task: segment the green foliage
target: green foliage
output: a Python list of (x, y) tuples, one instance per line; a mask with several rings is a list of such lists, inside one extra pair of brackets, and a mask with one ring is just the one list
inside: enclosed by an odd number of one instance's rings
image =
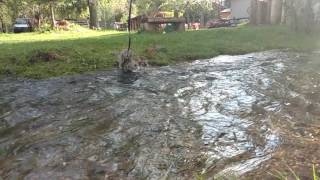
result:
[(316, 171), (315, 165), (313, 165), (313, 180), (318, 180), (319, 178)]
[(47, 23), (42, 23), (44, 24), (40, 24), (42, 25), (38, 28), (36, 30), (41, 33), (48, 32), (50, 32), (52, 30), (51, 25)]
[(0, 33), (2, 32), (6, 32), (8, 28), (7, 26), (10, 24), (11, 24), (11, 19), (9, 10), (7, 6), (6, 6), (2, 3), (0, 3)]
[(200, 19), (200, 15), (202, 12), (207, 20), (209, 19), (216, 18), (219, 10), (215, 7), (215, 5), (213, 1), (205, 1), (183, 0), (152, 0), (154, 1), (148, 0), (135, 0), (135, 4), (137, 8), (138, 14), (145, 14), (152, 15), (160, 11), (170, 11), (172, 12), (176, 10), (181, 13), (185, 14), (185, 16), (190, 16), (194, 21), (198, 21)]
[(89, 15), (87, 11), (87, 0), (64, 0), (64, 1), (59, 3), (56, 8), (56, 11), (59, 19), (65, 19), (67, 18), (72, 19), (76, 19), (80, 18), (82, 19), (88, 17)]
[[(94, 16), (89, 14), (88, 0), (1, 0), (4, 2), (0, 4), (0, 21), (6, 22), (7, 26), (11, 26), (14, 21), (17, 17), (24, 17), (35, 18), (36, 21), (40, 20), (40, 23), (37, 23), (37, 26), (42, 26), (38, 24), (53, 22), (50, 16), (54, 15), (56, 19), (60, 20), (65, 19), (86, 19)], [(205, 16), (205, 21), (216, 17), (218, 10), (213, 6), (213, 2), (209, 1), (178, 0), (177, 0), (134, 0), (132, 16), (144, 14), (153, 16), (160, 11), (164, 11), (173, 13), (174, 11), (181, 16), (183, 15), (194, 21), (198, 21), (201, 16)], [(105, 23), (109, 27), (114, 22), (126, 22), (128, 17), (128, 0), (97, 0), (98, 3), (97, 8), (97, 15), (96, 19)], [(51, 8), (54, 10), (52, 14)]]
[[(109, 23), (116, 22), (126, 22), (128, 18), (128, 1), (126, 0), (102, 0), (100, 1), (99, 2), (99, 15), (100, 19), (104, 21)], [(136, 14), (136, 10), (135, 5), (133, 9), (133, 14)]]
[[(33, 78), (45, 78), (56, 76), (67, 75), (99, 70), (109, 69), (113, 67), (117, 59), (117, 53), (127, 47), (127, 34), (113, 31), (94, 31), (82, 29), (80, 32), (76, 31), (41, 33), (9, 34), (0, 34), (0, 76), (6, 75)], [(320, 36), (314, 35), (308, 35), (291, 31), (285, 27), (251, 27), (246, 26), (239, 28), (226, 28), (196, 31), (178, 32), (163, 34), (145, 33), (133, 34), (133, 49), (137, 55), (147, 57), (151, 65), (166, 65), (179, 62), (213, 57), (222, 54), (242, 54), (251, 52), (268, 50), (273, 49), (285, 49), (302, 50), (306, 51), (315, 49), (320, 47), (316, 43)], [(34, 56), (34, 53), (39, 51), (52, 53), (57, 57), (50, 61), (39, 61), (35, 63), (30, 63), (30, 57)], [(146, 50), (153, 47), (158, 47), (162, 50), (154, 54), (148, 55)]]
[[(37, 21), (40, 20), (40, 22), (45, 24), (50, 21), (51, 14), (50, 7), (51, 6), (53, 7), (55, 16), (58, 19), (64, 19), (68, 18), (72, 19), (83, 18), (87, 18), (88, 15), (87, 10), (87, 0), (4, 0), (0, 2), (0, 23), (4, 23), (11, 28), (15, 19), (19, 17), (24, 17), (33, 18)], [(37, 28), (42, 29), (41, 26)]]
[(213, 1), (188, 1), (188, 2), (185, 7), (185, 15), (187, 16), (191, 16), (188, 18), (190, 18), (194, 21), (201, 19), (201, 15), (202, 13), (205, 19), (203, 20), (207, 21), (211, 19), (214, 19), (219, 17), (219, 9)]
[(5, 150), (0, 148), (0, 157), (3, 156), (5, 156), (7, 153)]
[(151, 14), (160, 10), (162, 6), (166, 4), (167, 1), (165, 0), (136, 0), (135, 3), (137, 7), (139, 15), (140, 14)]

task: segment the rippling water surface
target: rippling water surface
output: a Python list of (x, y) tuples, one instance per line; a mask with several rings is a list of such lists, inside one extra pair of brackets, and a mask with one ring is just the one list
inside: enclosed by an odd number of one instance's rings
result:
[[(271, 119), (282, 107), (284, 103), (269, 95), (270, 89), (274, 90), (274, 86), (288, 67), (289, 61), (297, 63), (298, 54), (273, 51), (237, 56), (224, 56), (172, 66), (148, 69), (138, 74), (124, 75), (114, 71), (37, 81), (33, 80), (19, 80), (7, 79), (0, 81), (0, 177), (7, 179), (48, 179), (61, 179), (65, 178), (78, 179), (153, 179), (167, 178), (189, 179), (196, 174), (211, 172), (217, 176), (228, 174), (241, 175), (256, 168), (270, 158), (282, 142), (277, 128), (272, 127)], [(279, 95), (286, 89), (277, 88)]]

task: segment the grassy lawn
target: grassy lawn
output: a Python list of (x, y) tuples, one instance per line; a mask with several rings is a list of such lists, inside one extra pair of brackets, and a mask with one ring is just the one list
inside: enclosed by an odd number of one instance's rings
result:
[[(87, 72), (91, 71), (109, 69), (113, 67), (117, 59), (116, 54), (127, 47), (127, 36), (125, 32), (105, 31), (97, 31), (83, 30), (78, 32), (29, 33), (23, 34), (0, 34), (0, 76), (15, 76), (31, 78), (43, 78)], [(133, 35), (133, 48), (137, 55), (142, 56), (148, 59), (150, 64), (157, 65), (165, 65), (183, 61), (207, 58), (223, 54), (237, 54), (274, 49), (288, 49), (307, 51), (319, 48), (318, 39), (320, 39), (317, 35), (309, 35), (297, 33), (289, 30), (285, 27), (245, 27), (223, 29), (216, 29), (196, 31), (189, 31), (181, 33), (157, 34), (142, 33)], [(160, 47), (160, 50), (155, 53), (146, 53), (151, 47)], [(44, 61), (46, 55), (50, 56), (48, 61)]]

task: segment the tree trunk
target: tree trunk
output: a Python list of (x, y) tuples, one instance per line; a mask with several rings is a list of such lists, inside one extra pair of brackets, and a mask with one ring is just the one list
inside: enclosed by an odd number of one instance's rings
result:
[(313, 10), (313, 1), (311, 0), (306, 0), (306, 2), (304, 8), (305, 11), (303, 11), (304, 13), (304, 19), (303, 21), (305, 22), (304, 29), (306, 33), (309, 33), (314, 29), (315, 25)]
[(190, 23), (191, 20), (189, 11), (186, 11), (186, 20), (188, 25), (188, 29), (192, 28), (190, 26), (191, 21)]
[(4, 32), (4, 29), (3, 24), (4, 24), (2, 18), (0, 16), (0, 32)]
[(271, 18), (270, 20), (271, 24), (279, 24), (281, 22), (282, 8), (282, 0), (272, 0), (271, 7)]
[[(0, 32), (4, 31), (3, 30), (3, 21), (1, 15), (0, 17)], [(0, 1), (1, 3), (1, 0)]]
[(205, 27), (205, 16), (203, 12), (201, 10), (200, 15), (200, 27), (203, 28)]
[(267, 10), (266, 23), (269, 24), (271, 23), (271, 12), (272, 4), (272, 0), (268, 0), (266, 4), (267, 4)]
[(257, 19), (257, 23), (260, 24), (267, 24), (269, 23), (270, 15), (269, 17), (269, 12), (268, 3), (265, 1), (258, 1), (258, 5), (257, 12), (258, 10), (257, 17), (258, 15)]
[(41, 27), (41, 16), (40, 12), (35, 12), (34, 19), (35, 19), (35, 23), (38, 29)]
[(51, 27), (54, 28), (55, 28), (55, 21), (54, 6), (54, 2), (51, 2), (50, 4), (50, 8), (51, 22)]
[(314, 12), (314, 14), (315, 18), (314, 16), (315, 22), (317, 25), (320, 25), (320, 2), (318, 2), (312, 7), (314, 8), (313, 10)]
[(286, 23), (290, 25), (294, 30), (301, 31), (308, 33), (315, 30), (316, 28), (316, 21), (315, 16), (313, 10), (316, 4), (315, 3), (317, 2), (310, 0), (293, 0), (289, 1), (289, 0), (287, 2), (288, 7), (287, 10), (287, 21)]
[(4, 20), (4, 18), (0, 17), (0, 31), (4, 33), (5, 33), (9, 32), (7, 30), (7, 26)]
[(37, 20), (37, 26), (40, 30), (41, 26), (41, 19), (42, 21), (41, 17), (41, 15)]
[(105, 9), (103, 15), (104, 13), (104, 25), (105, 27), (103, 28), (107, 28), (108, 27), (106, 17), (106, 12)]
[(256, 25), (257, 23), (257, 0), (251, 0), (251, 4), (250, 17), (250, 22), (251, 24)]
[(289, 8), (288, 11), (288, 15), (287, 24), (291, 26), (291, 28), (297, 31), (298, 29), (298, 17), (296, 9), (294, 5), (293, 1), (290, 1), (290, 4), (288, 4)]
[(174, 10), (174, 17), (177, 18), (179, 17), (179, 12), (176, 8), (176, 10)]
[(287, 18), (287, 0), (283, 0), (282, 5), (282, 11), (281, 20), (281, 24), (284, 24), (282, 25), (286, 24)]
[(90, 29), (94, 29), (98, 28), (98, 22), (97, 7), (97, 0), (88, 0), (89, 12), (90, 16), (89, 21), (89, 25)]
[(263, 17), (264, 19), (263, 15), (264, 17), (263, 12), (263, 7), (264, 9), (263, 5), (263, 1), (257, 1), (257, 15), (256, 24), (263, 24)]

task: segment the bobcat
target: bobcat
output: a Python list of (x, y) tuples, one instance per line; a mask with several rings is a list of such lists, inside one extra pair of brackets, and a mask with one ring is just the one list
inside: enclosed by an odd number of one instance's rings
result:
[(143, 59), (142, 57), (138, 57), (134, 56), (133, 52), (130, 50), (123, 50), (119, 55), (118, 60), (118, 64), (120, 69), (124, 72), (133, 72), (140, 69), (142, 67), (147, 67), (148, 65), (147, 60)]
[(133, 54), (131, 50), (123, 50), (119, 55), (118, 60), (118, 64), (120, 69), (124, 72), (132, 72), (137, 69), (138, 65), (134, 59), (134, 58)]

